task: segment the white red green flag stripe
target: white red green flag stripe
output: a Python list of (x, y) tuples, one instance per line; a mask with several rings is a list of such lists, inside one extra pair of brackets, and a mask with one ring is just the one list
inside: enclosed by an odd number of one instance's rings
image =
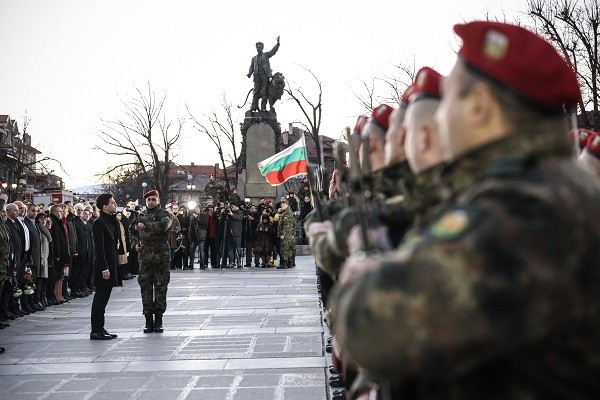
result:
[(303, 135), (302, 138), (291, 146), (281, 152), (274, 155), (258, 163), (258, 167), (262, 175), (266, 178), (267, 182), (273, 186), (281, 185), (289, 179), (293, 177), (307, 173), (306, 148)]

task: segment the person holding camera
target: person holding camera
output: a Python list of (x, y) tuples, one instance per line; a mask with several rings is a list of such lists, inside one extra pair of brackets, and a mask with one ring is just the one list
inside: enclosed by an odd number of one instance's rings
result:
[(222, 266), (228, 268), (234, 268), (236, 265), (236, 256), (237, 244), (239, 243), (240, 247), (239, 251), (241, 251), (241, 237), (242, 225), (241, 223), (243, 215), (236, 206), (227, 204), (222, 208), (219, 219), (221, 229), (220, 229), (222, 240), (221, 242)]
[(196, 207), (190, 221), (189, 236), (189, 265), (191, 269), (193, 269), (196, 250), (198, 249), (199, 256), (198, 257), (199, 268), (204, 270), (207, 262), (204, 258), (205, 248), (205, 244), (207, 236), (208, 217), (207, 214), (200, 211), (200, 207)]
[(245, 257), (245, 267), (251, 267), (253, 253), (254, 255), (254, 266), (259, 268), (259, 259), (257, 255), (253, 252), (256, 240), (256, 230), (260, 221), (260, 216), (257, 210), (257, 206), (251, 205), (247, 215), (244, 216), (245, 228), (245, 244), (246, 248)]

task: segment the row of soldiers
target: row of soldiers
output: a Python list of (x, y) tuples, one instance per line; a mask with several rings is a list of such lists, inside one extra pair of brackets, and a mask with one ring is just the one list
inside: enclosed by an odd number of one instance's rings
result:
[[(340, 169), (335, 183), (339, 196), (317, 206), (304, 224), (320, 271), (321, 288), (332, 338), (328, 347), (333, 353), (330, 384), (344, 388), (333, 391), (333, 399), (497, 399), (599, 398), (600, 393), (598, 337), (600, 278), (600, 187), (595, 177), (580, 166), (600, 165), (600, 152), (594, 153), (593, 139), (586, 138), (581, 158), (597, 157), (579, 165), (573, 155), (580, 152), (580, 134), (569, 143), (570, 115), (582, 98), (575, 71), (546, 40), (522, 27), (498, 22), (480, 21), (455, 25), (454, 31), (463, 40), (455, 65), (445, 78), (429, 67), (421, 68), (396, 109), (385, 105), (375, 108), (369, 118), (361, 117), (349, 138), (350, 170)], [(330, 292), (326, 280), (334, 282)]]

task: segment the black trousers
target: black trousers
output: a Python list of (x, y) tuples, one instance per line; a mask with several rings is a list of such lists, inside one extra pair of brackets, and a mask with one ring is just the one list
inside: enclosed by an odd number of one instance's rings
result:
[(100, 333), (104, 330), (105, 316), (104, 318), (106, 306), (109, 300), (112, 291), (112, 287), (96, 287), (91, 310), (91, 331), (95, 333)]

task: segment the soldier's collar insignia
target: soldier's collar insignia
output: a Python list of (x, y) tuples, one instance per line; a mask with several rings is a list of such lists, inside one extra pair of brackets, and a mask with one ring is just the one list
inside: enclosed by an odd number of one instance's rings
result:
[(455, 239), (463, 233), (470, 223), (470, 217), (466, 210), (451, 210), (444, 214), (433, 223), (430, 228), (431, 235), (441, 239)]
[(506, 54), (508, 49), (509, 41), (508, 37), (502, 33), (495, 30), (491, 30), (486, 33), (484, 40), (483, 49), (484, 54), (490, 59), (494, 61), (499, 61), (504, 58)]

